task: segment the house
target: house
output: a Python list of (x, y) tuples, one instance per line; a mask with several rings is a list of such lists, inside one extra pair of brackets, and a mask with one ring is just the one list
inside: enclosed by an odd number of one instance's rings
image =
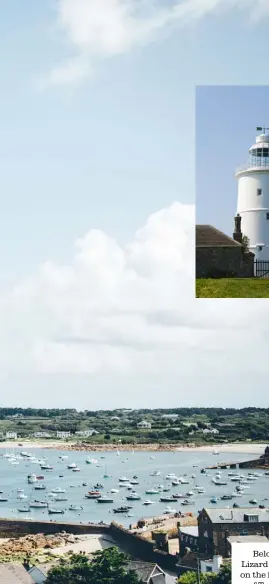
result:
[(200, 560), (199, 565), (201, 574), (202, 573), (213, 573), (218, 574), (222, 565), (223, 565), (223, 560), (222, 556), (216, 555), (211, 559), (205, 560)]
[(17, 432), (12, 431), (8, 431), (7, 433), (6, 431), (5, 438), (8, 439), (15, 439), (16, 441), (17, 437)]
[(250, 543), (252, 544), (257, 543), (266, 544), (267, 547), (268, 545), (268, 539), (266, 536), (258, 535), (251, 535), (249, 536), (245, 535), (243, 536), (240, 535), (236, 536), (231, 536), (227, 538), (228, 546), (228, 554), (230, 558), (232, 554), (232, 547), (233, 543)]
[(57, 431), (57, 435), (56, 433), (57, 438), (59, 438), (66, 439), (71, 437), (71, 432), (69, 431)]
[(147, 420), (143, 420), (137, 424), (137, 428), (150, 429), (151, 429), (151, 422), (145, 421)]
[(98, 433), (97, 431), (93, 429), (89, 429), (89, 430), (80, 431), (76, 431), (75, 434), (76, 436), (85, 437), (83, 438), (91, 437), (93, 435), (99, 434)]
[(229, 537), (234, 536), (255, 536), (260, 535), (269, 537), (269, 510), (255, 507), (230, 508), (205, 508), (199, 513), (198, 518), (199, 548), (200, 552), (212, 555), (221, 555), (225, 558), (229, 557), (230, 551)]
[(178, 418), (178, 414), (164, 414), (160, 417), (163, 419), (171, 420), (172, 421), (176, 421)]
[(47, 432), (39, 431), (41, 432), (37, 432), (33, 433), (33, 437), (36, 438), (50, 438), (53, 436)]
[(207, 434), (212, 434), (216, 435), (219, 434), (219, 430), (218, 430), (215, 428), (206, 428), (202, 430), (202, 433), (206, 435)]
[(141, 581), (141, 584), (171, 584), (176, 582), (175, 578), (167, 575), (157, 564), (147, 562), (137, 561), (130, 561), (127, 565), (127, 570), (134, 570)]
[(0, 583), (7, 584), (34, 584), (32, 579), (25, 569), (22, 564), (18, 564), (13, 562), (7, 563), (0, 563)]
[(211, 225), (196, 225), (196, 278), (240, 277), (245, 278), (249, 278), (254, 276), (254, 253), (247, 251), (242, 243), (243, 237), (241, 230), (241, 217), (235, 217), (235, 230), (232, 238)]
[(179, 529), (179, 545), (180, 555), (184, 555), (187, 548), (193, 551), (198, 551), (199, 549), (199, 541), (198, 526), (180, 526)]

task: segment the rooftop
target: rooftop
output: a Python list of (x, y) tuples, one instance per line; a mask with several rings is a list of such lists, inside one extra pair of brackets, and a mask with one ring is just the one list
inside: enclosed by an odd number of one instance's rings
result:
[(233, 543), (259, 543), (268, 543), (268, 538), (265, 536), (258, 535), (242, 536), (239, 535), (235, 536), (231, 536), (226, 539), (232, 544)]
[(4, 584), (33, 584), (33, 580), (26, 571), (23, 565), (14, 563), (9, 563), (7, 564), (0, 564), (0, 582)]
[(184, 535), (188, 535), (194, 537), (198, 537), (198, 526), (185, 526), (179, 528), (180, 533), (182, 533)]
[(242, 245), (236, 241), (232, 238), (214, 227), (210, 225), (196, 225), (196, 247), (237, 247)]
[(258, 522), (269, 522), (269, 509), (262, 509), (258, 507), (243, 507), (239, 508), (235, 508), (231, 509), (223, 508), (216, 509), (212, 508), (204, 508), (212, 523), (218, 524), (233, 523), (248, 523), (245, 519), (245, 515), (254, 515), (258, 516)]

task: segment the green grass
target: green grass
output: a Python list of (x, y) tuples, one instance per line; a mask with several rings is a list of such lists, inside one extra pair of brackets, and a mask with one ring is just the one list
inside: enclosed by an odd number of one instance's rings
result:
[(269, 279), (248, 278), (250, 279), (238, 278), (208, 279), (196, 279), (196, 297), (199, 298), (269, 298)]

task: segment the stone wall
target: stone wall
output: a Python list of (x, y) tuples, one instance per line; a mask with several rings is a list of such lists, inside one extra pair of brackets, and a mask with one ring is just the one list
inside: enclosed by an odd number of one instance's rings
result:
[(169, 554), (168, 552), (155, 549), (155, 542), (144, 539), (140, 535), (132, 533), (124, 527), (112, 522), (110, 528), (110, 535), (119, 544), (122, 549), (134, 557), (138, 559), (150, 562), (157, 563), (162, 569), (166, 570), (176, 571), (177, 556)]
[(254, 276), (254, 256), (251, 252), (244, 253), (241, 247), (238, 246), (234, 247), (196, 247), (196, 278), (221, 277), (227, 277), (250, 278)]
[(0, 518), (0, 537), (20, 537), (29, 534), (34, 534), (43, 533), (47, 535), (50, 534), (54, 534), (63, 531), (77, 535), (92, 533), (93, 534), (100, 534), (109, 533), (110, 527), (109, 525), (101, 524), (83, 524), (47, 521), (37, 521), (14, 519), (10, 519)]

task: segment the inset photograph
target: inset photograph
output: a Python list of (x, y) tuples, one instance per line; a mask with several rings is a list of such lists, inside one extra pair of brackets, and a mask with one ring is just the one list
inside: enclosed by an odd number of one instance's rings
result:
[(196, 297), (213, 298), (221, 297), (234, 298), (269, 298), (269, 108), (269, 86), (201, 86), (196, 88)]

